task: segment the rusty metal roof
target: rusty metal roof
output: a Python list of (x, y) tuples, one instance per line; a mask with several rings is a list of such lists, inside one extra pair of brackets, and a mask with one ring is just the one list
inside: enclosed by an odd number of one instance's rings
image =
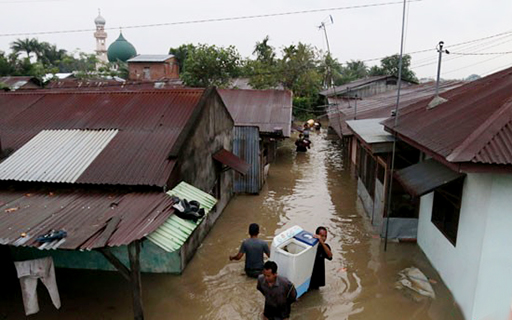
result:
[(248, 172), (251, 164), (249, 164), (231, 152), (225, 149), (221, 149), (213, 155), (213, 159), (214, 159), (227, 166), (233, 169), (239, 173), (245, 176)]
[[(391, 112), (395, 110), (397, 97), (397, 90), (391, 90), (386, 92), (356, 100), (354, 99), (328, 98), (330, 106), (328, 114), (330, 125), (340, 136), (353, 134), (347, 129), (346, 120), (361, 119), (384, 118), (391, 116)], [(424, 84), (409, 86), (401, 89), (400, 104), (400, 109), (422, 100), (432, 98), (435, 93), (435, 82), (424, 83)], [(439, 89), (441, 93), (458, 87), (464, 84), (462, 81), (445, 81), (440, 84)]]
[[(327, 97), (334, 96), (338, 96), (343, 95), (347, 93), (347, 91), (354, 90), (358, 90), (366, 86), (375, 82), (384, 81), (389, 79), (393, 79), (397, 80), (396, 76), (383, 75), (385, 76), (373, 76), (355, 80), (351, 82), (338, 86), (321, 91), (319, 94)], [(401, 80), (405, 83), (414, 84), (414, 82), (409, 81), (405, 80)]]
[(2, 149), (16, 151), (43, 130), (119, 130), (117, 134), (79, 177), (75, 183), (164, 186), (176, 162), (168, 157), (178, 138), (191, 118), (192, 113), (198, 106), (205, 89), (173, 89), (168, 90), (134, 91), (60, 92), (8, 93), (0, 94), (0, 136)]
[[(87, 250), (106, 246), (110, 247), (124, 245), (140, 239), (153, 232), (169, 218), (173, 212), (171, 197), (162, 192), (111, 192), (88, 190), (41, 189), (35, 190), (0, 190), (0, 244), (5, 245), (37, 247), (41, 249), (54, 249)], [(51, 230), (63, 230), (67, 232), (67, 236), (62, 240), (58, 240), (45, 244), (38, 243), (35, 239)], [(120, 220), (115, 227), (110, 235), (105, 227), (117, 216)]]
[(437, 156), (444, 158), (449, 162), (454, 163), (470, 162), (483, 164), (512, 165), (512, 67), (452, 90), (445, 92), (441, 96), (448, 101), (431, 108), (427, 108), (429, 100), (424, 100), (404, 108), (399, 114), (398, 126), (394, 129), (394, 119), (388, 119), (383, 124), (391, 130), (395, 130), (399, 135)]
[(40, 88), (40, 83), (38, 79), (34, 77), (30, 76), (3, 76), (5, 77), (0, 77), (0, 83), (3, 83), (7, 85), (11, 90), (26, 89), (35, 89)]
[(412, 165), (396, 172), (394, 176), (405, 188), (412, 196), (418, 197), (430, 192), (440, 186), (465, 176), (465, 174), (453, 171), (440, 163), (432, 159)]
[(291, 132), (292, 110), (292, 93), (288, 90), (250, 90), (228, 89), (222, 89), (218, 91), (235, 122), (235, 126), (258, 126), (261, 133), (274, 133), (281, 130), (284, 137), (289, 137)]

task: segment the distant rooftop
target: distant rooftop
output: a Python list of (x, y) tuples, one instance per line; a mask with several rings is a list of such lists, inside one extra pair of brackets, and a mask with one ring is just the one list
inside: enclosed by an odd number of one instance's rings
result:
[(127, 62), (164, 62), (169, 59), (173, 57), (175, 56), (171, 54), (163, 55), (156, 55), (146, 54), (142, 55), (142, 54), (134, 57), (128, 60)]

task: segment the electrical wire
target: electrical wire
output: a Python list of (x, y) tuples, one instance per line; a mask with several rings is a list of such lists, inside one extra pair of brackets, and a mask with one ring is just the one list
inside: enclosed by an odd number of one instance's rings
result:
[[(127, 26), (121, 27), (125, 29), (148, 28), (153, 27), (157, 27), (179, 25), (198, 24), (203, 23), (218, 22), (231, 21), (255, 19), (273, 17), (322, 12), (332, 11), (336, 11), (377, 7), (400, 4), (403, 2), (397, 0), (396, 2), (376, 3), (351, 6), (316, 9), (298, 11), (277, 13), (267, 14), (253, 15), (234, 17), (229, 17), (205, 19), (184, 21), (170, 22), (151, 24)], [(75, 30), (65, 30), (47, 31), (35, 32), (13, 33), (8, 33), (0, 34), (0, 37), (21, 36), (39, 35), (54, 34), (75, 33), (89, 32), (96, 31), (95, 29), (77, 29)], [(120, 27), (112, 27), (110, 28), (105, 28), (105, 30), (118, 30)], [(424, 0), (412, 0), (409, 2), (420, 2)]]

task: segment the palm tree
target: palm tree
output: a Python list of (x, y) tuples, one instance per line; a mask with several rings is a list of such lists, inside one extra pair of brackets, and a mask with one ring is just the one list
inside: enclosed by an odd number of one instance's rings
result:
[(11, 43), (11, 49), (16, 53), (22, 52), (26, 52), (28, 58), (30, 59), (30, 54), (35, 51), (40, 47), (38, 42), (37, 39), (33, 38), (31, 39), (28, 38), (24, 39), (19, 39)]

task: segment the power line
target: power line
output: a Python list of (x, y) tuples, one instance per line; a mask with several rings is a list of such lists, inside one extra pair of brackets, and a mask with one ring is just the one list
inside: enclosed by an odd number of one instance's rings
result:
[[(367, 8), (372, 7), (379, 7), (400, 4), (403, 2), (398, 1), (396, 2), (377, 3), (352, 6), (317, 9), (298, 11), (278, 13), (243, 16), (206, 19), (162, 23), (127, 26), (121, 27), (125, 29), (146, 28), (179, 25), (195, 24), (215, 22), (233, 21), (255, 19), (272, 17), (293, 15), (331, 11), (336, 11)], [(73, 30), (66, 30), (46, 31), (38, 32), (12, 33), (0, 34), (0, 37), (19, 36), (39, 35), (54, 34), (75, 33), (89, 32), (96, 31), (95, 29), (77, 29)], [(120, 27), (112, 27), (110, 28), (105, 28), (105, 30), (118, 30)], [(420, 2), (424, 0), (412, 0), (409, 2)]]
[(454, 52), (450, 52), (450, 54), (459, 55), (472, 56), (476, 56), (493, 55), (500, 55), (511, 54), (512, 52), (512, 51), (508, 51), (506, 52), (501, 52), (483, 53), (475, 53), (477, 52), (472, 53)]
[[(505, 35), (512, 35), (512, 31), (505, 31), (507, 32), (503, 32), (496, 34), (484, 37), (466, 41), (450, 45), (451, 48), (458, 46), (463, 46), (461, 45), (469, 44), (485, 40)], [(404, 53), (408, 55), (409, 55), (428, 52), (435, 52), (435, 48), (427, 48), (429, 49), (425, 49)], [(382, 56), (384, 57), (373, 58), (362, 60), (360, 61), (364, 62), (368, 62), (381, 60), (389, 56)]]

